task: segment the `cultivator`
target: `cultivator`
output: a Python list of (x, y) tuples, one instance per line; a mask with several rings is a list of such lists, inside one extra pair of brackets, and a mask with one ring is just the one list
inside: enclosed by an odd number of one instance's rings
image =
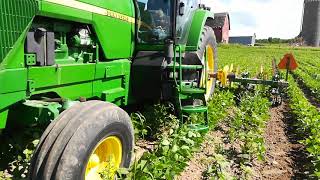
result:
[[(250, 78), (250, 73), (248, 72), (239, 73), (240, 69), (239, 66), (234, 72), (233, 65), (226, 66), (215, 74), (210, 74), (210, 76), (217, 78), (223, 88), (224, 87), (230, 86), (234, 83), (237, 83), (239, 89), (247, 91), (253, 91), (256, 85), (263, 85), (269, 87), (269, 92), (271, 96), (271, 100), (273, 105), (281, 105), (284, 95), (285, 90), (289, 85), (287, 81), (288, 79), (288, 74), (290, 70), (295, 70), (298, 66), (292, 54), (286, 54), (277, 66), (275, 59), (272, 60), (272, 78), (268, 80), (268, 73), (264, 71), (264, 67), (262, 65), (259, 71), (254, 78)], [(286, 79), (284, 79), (279, 69), (287, 69), (286, 75)]]

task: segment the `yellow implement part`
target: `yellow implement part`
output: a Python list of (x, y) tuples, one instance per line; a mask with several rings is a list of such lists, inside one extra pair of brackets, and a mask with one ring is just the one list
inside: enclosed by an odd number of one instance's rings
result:
[(201, 81), (200, 87), (201, 87), (206, 89), (206, 93), (205, 96), (206, 100), (210, 99), (211, 92), (212, 92), (214, 82), (214, 78), (209, 76), (210, 73), (214, 73), (215, 67), (215, 60), (214, 49), (212, 46), (208, 45), (206, 48), (206, 52), (205, 56), (206, 60), (204, 63), (206, 63), (206, 71), (205, 69), (202, 73), (202, 77), (200, 83)]
[(229, 69), (229, 73), (232, 73), (234, 69), (234, 65), (232, 64), (231, 64)]
[(218, 72), (217, 79), (220, 81), (221, 85), (221, 86), (226, 87), (228, 82), (228, 77), (227, 79), (229, 72), (230, 69), (229, 66), (226, 66), (222, 69), (224, 70), (219, 70)]
[(240, 73), (240, 66), (237, 66), (237, 70), (236, 70), (235, 74), (237, 77)]
[(264, 74), (264, 66), (262, 64), (260, 67), (260, 74)]

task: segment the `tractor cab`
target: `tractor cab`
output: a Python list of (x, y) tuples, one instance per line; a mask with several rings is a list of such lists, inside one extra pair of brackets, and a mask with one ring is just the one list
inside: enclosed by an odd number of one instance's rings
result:
[(162, 44), (165, 39), (172, 37), (172, 33), (173, 9), (174, 9), (170, 0), (160, 0), (162, 1), (154, 0), (137, 0), (139, 12), (139, 19), (137, 23), (137, 27), (138, 31), (137, 38), (138, 43), (147, 44)]
[[(192, 23), (197, 23), (197, 14), (206, 13), (209, 9), (200, 4), (197, 0), (136, 0), (136, 37), (135, 54), (132, 65), (132, 76), (134, 87), (132, 90), (133, 96), (145, 99), (163, 99), (168, 100), (172, 98), (172, 91), (174, 78), (173, 75), (178, 72), (172, 72), (175, 60), (178, 66), (177, 58), (182, 58), (182, 64), (193, 65), (198, 65), (200, 66), (204, 64), (202, 54), (198, 52), (198, 43), (202, 29), (197, 30), (191, 29)], [(190, 79), (199, 81), (200, 77), (193, 78), (198, 75), (188, 73), (185, 77)], [(191, 43), (191, 39), (195, 39), (195, 45)], [(145, 79), (140, 77), (145, 75)], [(178, 48), (180, 49), (180, 56)]]
[(186, 44), (188, 34), (188, 30), (190, 27), (195, 10), (199, 8), (198, 0), (141, 0), (137, 0), (137, 15), (138, 19), (137, 24), (137, 40), (138, 44), (147, 44), (154, 45), (165, 44), (165, 40), (169, 39), (173, 40), (177, 43)]

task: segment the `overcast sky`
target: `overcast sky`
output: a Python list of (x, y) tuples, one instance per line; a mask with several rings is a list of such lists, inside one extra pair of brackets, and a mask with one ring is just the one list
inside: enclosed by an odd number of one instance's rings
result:
[(302, 14), (303, 0), (201, 0), (204, 1), (211, 6), (214, 12), (229, 12), (231, 21), (231, 36), (246, 35), (251, 35), (256, 32), (258, 39), (271, 37), (290, 38), (296, 37), (300, 33)]

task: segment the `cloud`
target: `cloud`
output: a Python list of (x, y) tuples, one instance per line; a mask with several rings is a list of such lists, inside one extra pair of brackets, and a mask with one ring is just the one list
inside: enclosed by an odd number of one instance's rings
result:
[(301, 20), (303, 4), (303, 0), (201, 0), (211, 6), (214, 12), (229, 12), (231, 20), (231, 35), (250, 35), (256, 33), (258, 38), (278, 37), (283, 38), (292, 38), (298, 35), (300, 31), (301, 24)]
[(257, 24), (256, 17), (252, 14), (249, 12), (242, 11), (238, 12), (235, 12), (231, 13), (231, 17), (233, 18), (232, 20), (233, 22), (237, 22), (236, 24), (242, 25), (248, 27), (253, 27), (253, 28), (257, 26)]

